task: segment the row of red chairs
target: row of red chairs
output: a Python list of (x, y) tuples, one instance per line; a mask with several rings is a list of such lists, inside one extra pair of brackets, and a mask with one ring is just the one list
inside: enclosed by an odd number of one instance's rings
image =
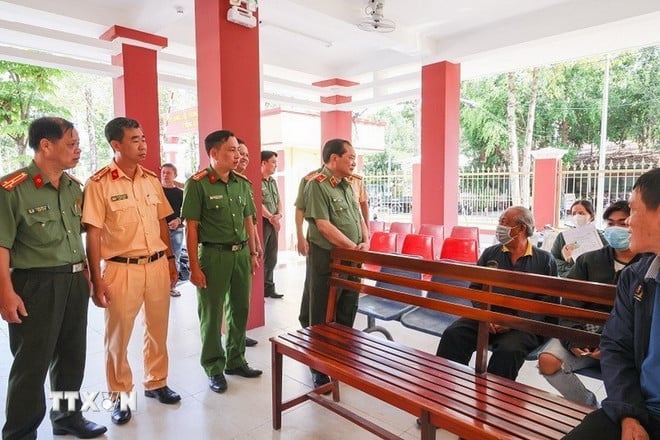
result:
[(402, 244), (400, 248), (396, 245), (400, 238), (398, 233), (376, 232), (371, 234), (370, 246), (369, 251), (388, 253), (400, 253), (408, 255), (416, 255), (428, 260), (439, 259), (447, 259), (469, 263), (473, 264), (477, 262), (479, 250), (478, 243), (475, 239), (465, 238), (449, 237), (443, 240), (440, 252), (436, 253), (434, 250), (434, 243), (435, 237), (429, 235), (415, 234), (408, 234), (404, 236)]

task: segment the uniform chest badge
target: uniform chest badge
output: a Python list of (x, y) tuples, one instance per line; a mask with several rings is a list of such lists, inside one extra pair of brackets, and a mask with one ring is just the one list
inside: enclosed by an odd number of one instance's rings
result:
[(209, 198), (211, 200), (218, 200), (223, 198), (223, 195), (210, 195)]
[(41, 206), (35, 207), (27, 209), (27, 213), (31, 215), (33, 214), (45, 212), (51, 209), (49, 205), (43, 205)]
[(114, 201), (112, 202), (128, 199), (128, 195), (126, 194), (117, 194), (119, 195), (115, 195), (111, 196), (111, 201)]

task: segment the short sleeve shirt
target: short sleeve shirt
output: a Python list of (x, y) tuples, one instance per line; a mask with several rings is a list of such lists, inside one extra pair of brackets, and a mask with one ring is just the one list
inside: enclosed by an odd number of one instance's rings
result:
[(368, 197), (364, 183), (363, 177), (355, 174), (347, 178), (354, 192), (355, 198), (358, 202), (360, 204), (367, 202)]
[(81, 262), (85, 257), (81, 235), (82, 191), (80, 183), (65, 173), (60, 177), (59, 189), (55, 188), (33, 161), (29, 166), (0, 179), (2, 186), (0, 193), (0, 246), (10, 250), (10, 267), (22, 269), (59, 266)]
[(101, 259), (108, 259), (116, 256), (129, 257), (136, 257), (149, 255), (167, 248), (160, 236), (160, 221), (173, 213), (172, 209), (164, 194), (161, 184), (156, 174), (139, 166), (133, 178), (128, 177), (114, 161), (89, 179), (85, 187), (85, 202), (83, 208), (83, 223), (88, 224), (101, 229)]
[(245, 219), (253, 216), (256, 211), (252, 195), (251, 184), (246, 178), (231, 171), (227, 183), (223, 182), (213, 168), (209, 167), (190, 178), (185, 184), (182, 211), (182, 218), (199, 222), (198, 231), (198, 241), (203, 242), (226, 244), (237, 243), (247, 240), (247, 232), (245, 228)]
[(276, 180), (271, 177), (266, 179), (262, 179), (262, 203), (271, 214), (276, 214), (280, 199), (278, 190)]
[(362, 241), (361, 216), (353, 191), (349, 183), (344, 179), (340, 180), (334, 177), (325, 166), (317, 176), (309, 180), (305, 188), (304, 202), (305, 206), (305, 217), (309, 222), (308, 240), (325, 249), (331, 249), (332, 245), (319, 231), (314, 222), (318, 219), (327, 220), (352, 241), (357, 244)]

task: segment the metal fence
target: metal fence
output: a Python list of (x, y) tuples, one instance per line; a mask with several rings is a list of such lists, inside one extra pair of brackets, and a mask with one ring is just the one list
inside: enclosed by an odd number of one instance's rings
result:
[[(513, 204), (511, 185), (511, 176), (517, 177), (521, 183), (521, 193), (526, 181), (533, 182), (533, 172), (526, 174), (511, 171), (506, 167), (493, 168), (464, 169), (459, 172), (458, 221), (459, 225), (474, 225), (482, 227), (495, 227), (502, 211)], [(599, 174), (603, 172), (605, 181), (603, 207), (614, 201), (629, 198), (634, 182), (642, 174), (653, 167), (660, 167), (660, 162), (646, 160), (636, 161), (624, 161), (616, 162), (610, 161), (603, 171), (599, 171), (597, 164), (565, 164), (560, 171), (560, 195), (541, 194), (542, 197), (560, 197), (563, 217), (574, 200), (585, 199), (595, 202)], [(370, 217), (385, 221), (412, 221), (412, 165), (394, 173), (368, 174), (364, 177), (370, 199)], [(533, 204), (532, 184), (529, 184), (529, 206)], [(519, 203), (527, 204), (523, 197)]]

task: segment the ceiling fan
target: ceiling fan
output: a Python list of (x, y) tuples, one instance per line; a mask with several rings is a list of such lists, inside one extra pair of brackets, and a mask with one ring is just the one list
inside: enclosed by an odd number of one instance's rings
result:
[(365, 31), (374, 32), (386, 33), (394, 31), (396, 27), (395, 23), (391, 20), (383, 18), (384, 0), (368, 0), (367, 4), (364, 9), (364, 13), (367, 17), (360, 21), (357, 25), (358, 28)]

